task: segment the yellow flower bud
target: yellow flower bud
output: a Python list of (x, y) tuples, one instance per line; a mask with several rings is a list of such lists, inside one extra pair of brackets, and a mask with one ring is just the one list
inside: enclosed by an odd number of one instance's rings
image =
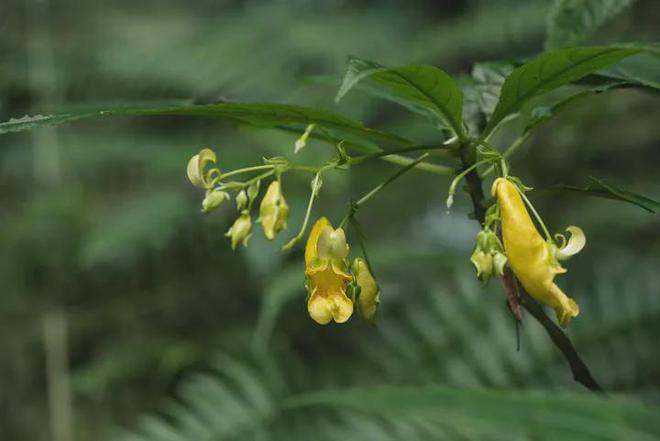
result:
[(221, 173), (218, 168), (210, 169), (207, 173), (204, 169), (209, 162), (216, 163), (216, 154), (212, 149), (205, 148), (191, 158), (187, 165), (187, 175), (191, 183), (195, 186), (200, 188), (209, 189), (213, 188), (213, 178)]
[(351, 275), (346, 272), (346, 263), (345, 258), (348, 253), (348, 246), (342, 229), (334, 229), (327, 218), (323, 217), (316, 221), (310, 233), (305, 250), (305, 273), (307, 281), (308, 299), (307, 306), (311, 318), (320, 324), (326, 324), (333, 320), (338, 323), (345, 323), (353, 313), (353, 304), (346, 294), (347, 285), (352, 279)]
[(286, 227), (287, 223), (289, 209), (281, 191), (280, 182), (276, 180), (271, 183), (266, 192), (262, 200), (260, 207), (260, 220), (264, 234), (269, 240), (273, 240), (278, 233)]
[(553, 281), (556, 274), (567, 272), (559, 264), (554, 256), (554, 244), (546, 242), (538, 232), (515, 185), (506, 179), (498, 177), (493, 184), (492, 192), (497, 198), (501, 213), (502, 231), (505, 252), (509, 263), (513, 271), (525, 289), (531, 296), (554, 309), (561, 326), (567, 326), (571, 318), (579, 315), (579, 308), (575, 301), (567, 296)]
[(493, 254), (493, 271), (497, 277), (503, 277), (504, 273), (505, 266), (508, 260), (505, 254), (499, 251), (498, 251)]
[(202, 203), (202, 213), (208, 213), (212, 211), (222, 204), (226, 199), (227, 201), (230, 197), (227, 192), (215, 190), (216, 191), (208, 191), (205, 198)]
[(360, 289), (358, 298), (359, 312), (364, 319), (372, 322), (375, 320), (377, 309), (379, 303), (380, 291), (378, 284), (369, 270), (365, 260), (359, 257), (354, 260), (352, 268), (357, 284)]
[(236, 220), (229, 230), (227, 232), (225, 236), (231, 237), (231, 246), (234, 251), (239, 244), (241, 244), (246, 247), (251, 236), (251, 230), (252, 226), (249, 212), (244, 210)]

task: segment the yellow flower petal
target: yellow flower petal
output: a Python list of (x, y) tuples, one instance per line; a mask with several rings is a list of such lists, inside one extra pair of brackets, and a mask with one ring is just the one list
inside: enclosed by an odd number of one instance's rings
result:
[(343, 291), (338, 292), (332, 295), (328, 295), (324, 296), (319, 294), (317, 289), (310, 297), (308, 303), (308, 311), (312, 319), (318, 323), (324, 325), (333, 320), (338, 323), (345, 323), (349, 319), (353, 312), (353, 302), (347, 297)]
[(305, 264), (306, 268), (311, 266), (313, 262), (317, 256), (317, 246), (318, 240), (322, 230), (327, 226), (331, 226), (329, 221), (326, 217), (322, 217), (317, 220), (313, 226), (308, 238), (305, 249)]
[(566, 326), (571, 318), (578, 315), (579, 309), (576, 303), (571, 299), (553, 282), (555, 275), (567, 271), (557, 263), (554, 257), (551, 246), (541, 237), (531, 219), (518, 190), (513, 183), (503, 178), (499, 178), (493, 183), (492, 194), (497, 197), (502, 219), (502, 234), (506, 256), (513, 271), (525, 289), (532, 297), (553, 308), (561, 325)]

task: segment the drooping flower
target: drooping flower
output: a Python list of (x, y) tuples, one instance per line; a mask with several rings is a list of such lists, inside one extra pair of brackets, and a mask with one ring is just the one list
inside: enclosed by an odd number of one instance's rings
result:
[(338, 323), (345, 323), (353, 313), (353, 304), (346, 294), (347, 285), (352, 279), (351, 275), (347, 273), (346, 260), (349, 250), (344, 231), (340, 228), (334, 229), (327, 218), (323, 217), (316, 221), (310, 233), (305, 250), (305, 274), (307, 282), (308, 299), (307, 304), (310, 317), (320, 324), (326, 324), (333, 320)]
[(358, 305), (358, 312), (365, 320), (373, 322), (375, 319), (379, 302), (380, 290), (378, 285), (375, 279), (371, 273), (365, 260), (359, 257), (354, 259), (352, 267), (353, 273), (355, 277), (358, 288), (359, 286)]
[(194, 186), (205, 189), (211, 189), (213, 186), (213, 179), (220, 174), (219, 169), (213, 168), (207, 171), (205, 169), (208, 163), (215, 163), (217, 159), (214, 151), (210, 149), (205, 148), (191, 158), (187, 165), (187, 175), (190, 181)]
[(511, 181), (499, 177), (492, 185), (492, 194), (497, 197), (501, 215), (502, 234), (506, 256), (513, 271), (525, 289), (532, 297), (553, 308), (561, 326), (567, 326), (571, 318), (576, 317), (579, 313), (579, 308), (576, 302), (565, 294), (554, 282), (555, 275), (567, 272), (557, 261), (556, 254), (566, 253), (567, 246), (558, 251), (551, 239), (544, 240), (537, 230), (525, 206), (518, 189)]
[(273, 240), (278, 232), (286, 228), (289, 209), (281, 190), (281, 186), (279, 181), (275, 180), (269, 186), (264, 196), (260, 205), (260, 220), (264, 234), (269, 240)]
[(252, 226), (250, 214), (247, 210), (243, 210), (232, 226), (230, 228), (225, 235), (226, 236), (231, 238), (232, 251), (240, 244), (247, 246), (249, 238), (251, 237), (251, 230)]

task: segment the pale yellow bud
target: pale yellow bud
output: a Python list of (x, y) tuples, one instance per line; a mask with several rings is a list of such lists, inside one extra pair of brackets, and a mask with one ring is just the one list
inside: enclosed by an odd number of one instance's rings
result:
[(252, 225), (250, 216), (247, 211), (243, 211), (228, 231), (227, 230), (226, 236), (231, 238), (231, 245), (234, 251), (239, 244), (241, 244), (246, 247), (251, 236), (251, 231)]
[(213, 190), (215, 191), (208, 191), (205, 198), (202, 203), (202, 213), (208, 213), (214, 210), (224, 202), (224, 201), (229, 199), (230, 197), (228, 193), (223, 191)]
[(274, 239), (277, 234), (286, 227), (288, 218), (289, 209), (281, 191), (281, 186), (279, 181), (273, 181), (268, 188), (262, 200), (260, 207), (260, 220), (265, 236), (270, 240)]

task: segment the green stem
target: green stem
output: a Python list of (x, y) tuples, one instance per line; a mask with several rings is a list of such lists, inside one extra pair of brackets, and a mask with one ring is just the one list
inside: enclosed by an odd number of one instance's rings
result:
[(524, 193), (523, 191), (516, 186), (516, 188), (528, 207), (535, 217), (537, 221), (541, 226), (546, 237), (546, 240), (553, 240), (547, 228), (539, 214), (534, 207), (531, 202)]
[(447, 203), (447, 207), (450, 208), (453, 203), (453, 197), (456, 191), (457, 186), (463, 178), (471, 172), (480, 166), (489, 162), (493, 162), (495, 159), (489, 158), (475, 163), (469, 166), (456, 176), (449, 187)]
[(359, 208), (362, 205), (366, 202), (383, 188), (387, 185), (395, 180), (404, 174), (408, 171), (413, 168), (422, 161), (429, 156), (429, 153), (424, 153), (419, 157), (399, 170), (383, 182), (378, 185), (358, 200), (354, 205), (355, 209)]
[(243, 182), (233, 181), (221, 184), (218, 188), (219, 190), (242, 189), (247, 187), (254, 182), (259, 180), (264, 179), (274, 174), (276, 170), (272, 169), (267, 172), (259, 175), (247, 181)]
[[(422, 162), (415, 165), (416, 169), (444, 176), (456, 174), (454, 168), (436, 164)], [(409, 164), (414, 160), (401, 155), (389, 153), (379, 157), (385, 161), (395, 164), (404, 166)], [(381, 147), (371, 147), (359, 144), (348, 142), (343, 144), (350, 149), (364, 153), (379, 153), (384, 151)], [(318, 140), (335, 146), (340, 140), (334, 137), (323, 134), (316, 130), (310, 134), (310, 138)], [(276, 129), (283, 131), (299, 134), (299, 130), (284, 126), (275, 126)], [(406, 145), (405, 139), (403, 142), (399, 142), (398, 145)], [(416, 147), (413, 145), (407, 145), (407, 148)]]
[[(502, 155), (505, 159), (510, 157), (514, 153), (528, 140), (531, 135), (531, 131), (527, 131), (519, 137), (504, 151)], [(480, 176), (485, 177), (494, 172), (495, 166), (491, 166)]]
[(319, 171), (321, 167), (307, 165), (301, 164), (290, 164), (287, 168), (291, 170), (300, 171), (304, 171), (313, 173), (317, 173)]
[(246, 173), (274, 168), (276, 166), (270, 164), (266, 165), (263, 165), (250, 167), (234, 170), (224, 174), (221, 174), (219, 178), (222, 179), (241, 174)]
[(303, 223), (300, 230), (298, 234), (284, 245), (282, 247), (282, 251), (287, 251), (293, 247), (297, 242), (301, 240), (305, 233), (307, 225), (309, 221), (310, 216), (314, 201), (318, 193), (320, 187), (321, 171), (318, 171), (312, 181), (312, 189), (308, 203)]
[(436, 151), (434, 150), (443, 151), (452, 151), (450, 147), (443, 145), (420, 145), (416, 146), (413, 146), (401, 148), (396, 149), (387, 151), (381, 151), (368, 154), (352, 158), (349, 160), (349, 164), (353, 165), (361, 163), (372, 159), (385, 157), (390, 156), (394, 154), (401, 153), (419, 151)]

